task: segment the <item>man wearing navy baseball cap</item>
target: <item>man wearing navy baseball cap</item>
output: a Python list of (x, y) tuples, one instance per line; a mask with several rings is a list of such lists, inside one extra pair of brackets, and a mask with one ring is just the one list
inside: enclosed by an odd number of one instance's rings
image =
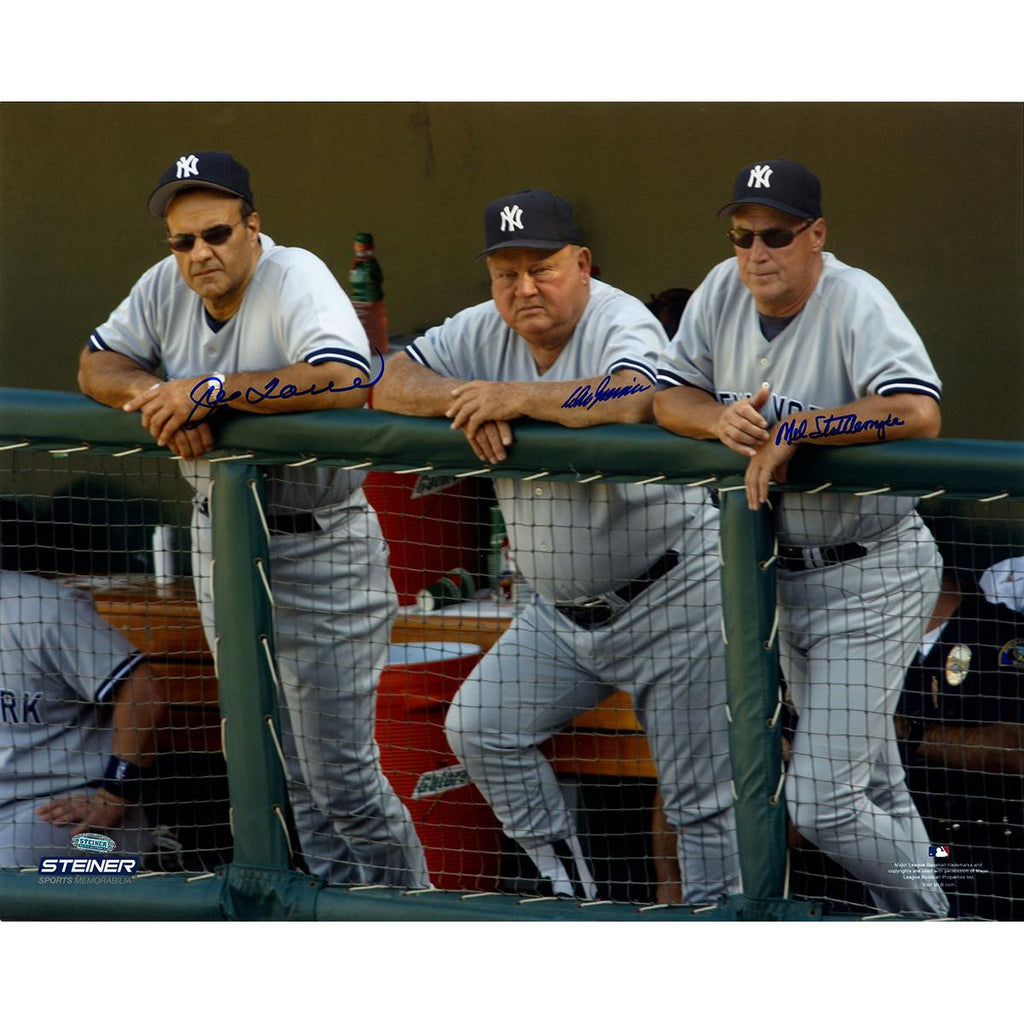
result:
[[(761, 508), (773, 482), (785, 482), (788, 463), (801, 443), (844, 445), (937, 435), (941, 386), (920, 337), (891, 294), (874, 278), (827, 253), (819, 178), (794, 159), (768, 159), (749, 164), (736, 177), (732, 197), (717, 213), (729, 217), (733, 256), (713, 268), (687, 304), (678, 332), (659, 363), (655, 415), (665, 428), (693, 438), (716, 439), (749, 459), (745, 480), (748, 508)], [(948, 905), (927, 860), (928, 836), (904, 782), (892, 721), (904, 676), (938, 592), (940, 559), (934, 540), (915, 510), (916, 498), (837, 494), (822, 488), (771, 496), (776, 530), (781, 664), (800, 718), (787, 773), (786, 799), (796, 830), (866, 884), (878, 909), (941, 916)]]
[[(445, 721), (449, 743), (502, 822), (505, 832), (529, 854), (546, 894), (594, 899), (601, 883), (550, 764), (540, 749), (546, 740), (617, 689), (629, 694), (649, 740), (668, 819), (676, 825), (683, 900), (689, 903), (711, 903), (739, 889), (725, 704), (724, 653), (718, 619), (717, 517), (707, 495), (674, 487), (638, 488), (630, 485), (511, 479), (495, 474), (494, 485), (519, 570), (536, 594), (464, 682)], [(660, 324), (641, 301), (591, 276), (591, 252), (566, 200), (545, 190), (527, 188), (489, 202), (484, 213), (485, 258), (491, 284), (491, 300), (458, 312), (391, 359), (374, 399), (377, 408), (416, 416), (447, 416), (482, 460), (499, 464), (515, 441), (512, 424), (527, 417), (571, 426), (650, 420), (656, 357), (666, 341)]]
[[(329, 268), (310, 251), (276, 244), (261, 228), (247, 169), (228, 152), (191, 150), (166, 168), (148, 199), (149, 213), (165, 221), (169, 254), (145, 272), (107, 322), (94, 331), (80, 360), (79, 386), (98, 401), (141, 416), (143, 426), (181, 460), (182, 473), (197, 491), (192, 526), (195, 589), (210, 647), (215, 649), (212, 573), (211, 468), (207, 460), (222, 407), (267, 414), (363, 405), (372, 368), (368, 341), (351, 303)], [(397, 605), (378, 521), (361, 488), (365, 474), (319, 467), (263, 468), (282, 717), (282, 743), (288, 765), (289, 793), (306, 867), (326, 882), (428, 886), (425, 856), (408, 813), (382, 771), (373, 731), (375, 696)]]

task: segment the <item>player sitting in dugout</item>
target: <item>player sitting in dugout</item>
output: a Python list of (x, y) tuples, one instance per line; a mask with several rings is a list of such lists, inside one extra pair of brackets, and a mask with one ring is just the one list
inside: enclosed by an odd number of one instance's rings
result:
[(154, 761), (158, 732), (166, 715), (166, 694), (141, 653), (99, 616), (91, 599), (82, 592), (28, 573), (0, 569), (0, 868), (36, 866), (42, 857), (75, 857), (74, 836), (91, 831), (111, 838), (118, 853), (144, 855), (156, 848), (141, 802), (145, 779)]

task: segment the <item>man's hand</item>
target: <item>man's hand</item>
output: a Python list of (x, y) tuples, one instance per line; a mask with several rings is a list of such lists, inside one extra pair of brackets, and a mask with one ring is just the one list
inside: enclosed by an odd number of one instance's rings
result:
[[(166, 381), (147, 389), (123, 405), (123, 412), (141, 411), (143, 425), (162, 446), (169, 446), (172, 438), (180, 432), (188, 432), (206, 421), (215, 409), (214, 404), (221, 390), (215, 380), (209, 379), (208, 385), (196, 387), (209, 378), (198, 377)], [(193, 446), (179, 439), (177, 454), (185, 456), (185, 449), (192, 450)]]
[(777, 445), (772, 441), (768, 441), (752, 456), (745, 473), (745, 482), (748, 508), (755, 511), (768, 500), (769, 487), (773, 483), (785, 483), (789, 463), (796, 451), (797, 446), (787, 444)]
[(484, 423), (476, 433), (471, 435), (466, 431), (466, 437), (475, 454), (483, 461), (498, 463), (504, 461), (507, 456), (507, 450), (513, 444), (513, 433), (510, 424), (506, 421), (490, 421)]
[(452, 430), (463, 430), (469, 438), (475, 436), (484, 423), (490, 421), (510, 421), (522, 415), (516, 400), (516, 383), (475, 380), (457, 386), (451, 392), (451, 402), (444, 415), (452, 420)]
[(57, 798), (39, 806), (35, 813), (43, 820), (59, 826), (76, 826), (70, 831), (71, 836), (90, 831), (116, 828), (121, 824), (124, 814), (125, 802), (119, 797), (101, 788), (88, 793), (79, 793)]
[(715, 434), (719, 440), (729, 448), (740, 454), (753, 457), (761, 446), (767, 443), (770, 437), (767, 427), (767, 422), (759, 411), (766, 403), (771, 393), (769, 385), (765, 383), (751, 399), (744, 399), (722, 406), (722, 411), (715, 426)]

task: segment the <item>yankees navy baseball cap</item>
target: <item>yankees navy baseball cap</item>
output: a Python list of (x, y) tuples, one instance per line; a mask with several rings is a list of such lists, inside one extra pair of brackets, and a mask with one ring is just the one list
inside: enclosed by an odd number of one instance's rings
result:
[(222, 191), (240, 198), (255, 206), (250, 186), (248, 170), (228, 153), (213, 151), (201, 151), (180, 156), (162, 175), (156, 188), (148, 199), (148, 209), (154, 216), (164, 217), (171, 199), (180, 191), (192, 188), (208, 188)]
[(770, 207), (799, 218), (817, 219), (822, 217), (820, 180), (799, 162), (785, 159), (758, 162), (744, 168), (736, 178), (732, 200), (718, 211), (718, 216), (733, 212), (737, 208), (744, 205), (760, 205)]
[(498, 250), (510, 248), (525, 248), (545, 250), (557, 250), (568, 244), (583, 245), (582, 234), (574, 219), (570, 204), (560, 197), (542, 189), (525, 189), (492, 201), (485, 210), (485, 249), (475, 258), (479, 259)]

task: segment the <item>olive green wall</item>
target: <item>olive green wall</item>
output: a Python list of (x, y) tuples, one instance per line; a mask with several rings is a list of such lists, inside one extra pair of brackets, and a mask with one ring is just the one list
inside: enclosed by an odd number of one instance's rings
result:
[(644, 298), (668, 286), (696, 286), (711, 266), (731, 253), (714, 212), (728, 197), (737, 170), (753, 160), (785, 156), (802, 160), (822, 178), (831, 252), (877, 276), (889, 287), (924, 337), (945, 387), (944, 435), (1024, 439), (1024, 243), (1023, 190), (1024, 107), (1019, 104), (449, 103), (203, 103), (7, 103), (0, 106), (0, 386), (74, 389), (77, 352), (145, 268), (165, 254), (161, 226), (143, 206), (161, 171), (184, 152), (214, 148), (230, 150), (249, 167), (265, 231), (280, 242), (312, 249), (345, 281), (353, 234), (368, 229), (376, 236), (393, 332), (411, 333), (488, 296), (485, 270), (471, 259), (481, 246), (482, 209), (491, 198), (526, 186), (548, 187), (572, 201), (604, 279)]

